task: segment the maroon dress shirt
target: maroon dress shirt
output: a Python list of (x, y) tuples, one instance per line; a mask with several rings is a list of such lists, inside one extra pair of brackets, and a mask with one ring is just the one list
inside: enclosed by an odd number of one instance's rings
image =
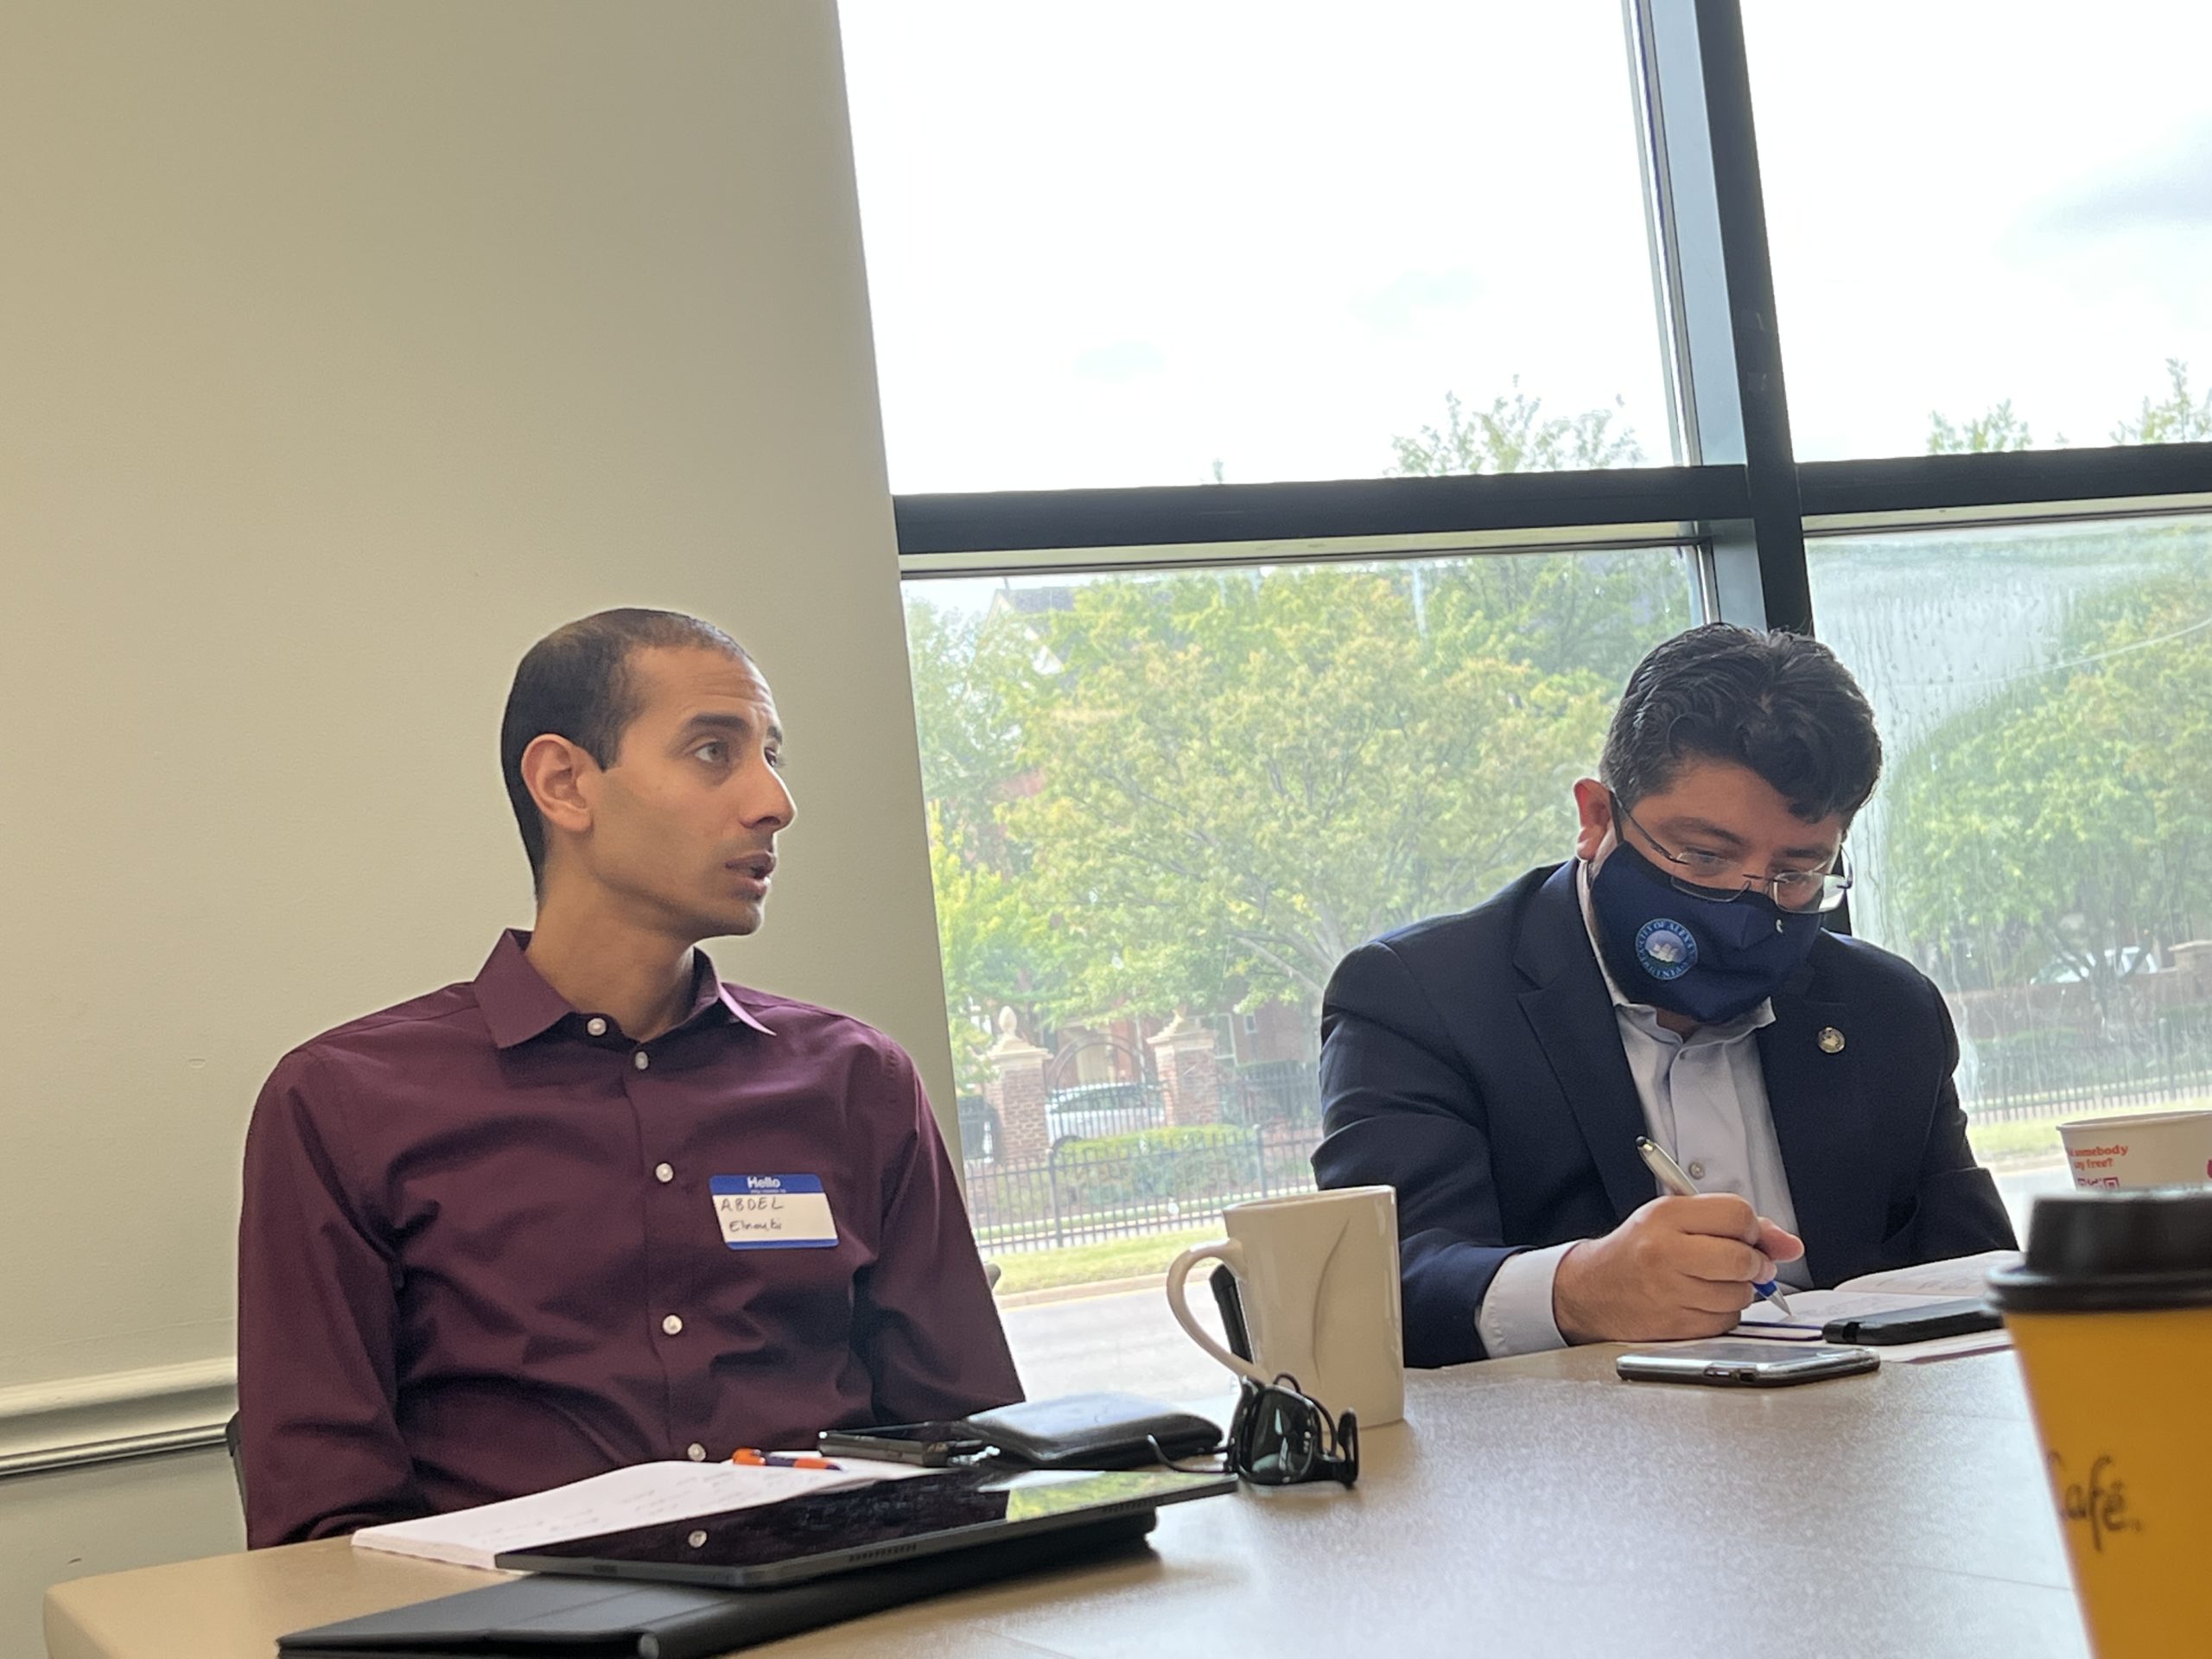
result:
[[(702, 952), (695, 1007), (674, 1030), (640, 1046), (605, 1017), (572, 1008), (533, 969), (514, 932), (504, 936), (476, 978), (339, 1027), (286, 1055), (259, 1096), (246, 1141), (239, 1260), (238, 1397), (249, 1541), (258, 1548), (524, 1494), (646, 1459), (727, 1458), (735, 1447), (804, 1445), (823, 1427), (955, 1417), (1021, 1396), (945, 1149), (911, 1061), (893, 1040), (849, 1016), (719, 982)], [(835, 1225), (834, 1246), (736, 1249), (727, 1244), (711, 1183), (753, 1175), (818, 1177)]]

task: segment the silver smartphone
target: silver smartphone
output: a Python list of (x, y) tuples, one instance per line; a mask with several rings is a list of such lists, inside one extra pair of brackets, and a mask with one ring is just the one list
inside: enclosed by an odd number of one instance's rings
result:
[(1787, 1344), (1764, 1341), (1713, 1340), (1685, 1344), (1665, 1349), (1633, 1351), (1621, 1354), (1615, 1362), (1618, 1374), (1625, 1379), (1683, 1382), (1728, 1387), (1770, 1387), (1784, 1386), (1874, 1370), (1881, 1362), (1876, 1351), (1861, 1347)]

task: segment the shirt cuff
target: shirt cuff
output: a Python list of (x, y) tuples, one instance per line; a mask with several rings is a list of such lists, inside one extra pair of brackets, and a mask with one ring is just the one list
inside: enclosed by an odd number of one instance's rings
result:
[(1553, 1287), (1558, 1264), (1580, 1240), (1515, 1254), (1500, 1265), (1477, 1313), (1478, 1332), (1487, 1357), (1497, 1358), (1558, 1350), (1569, 1345), (1558, 1330), (1554, 1315)]

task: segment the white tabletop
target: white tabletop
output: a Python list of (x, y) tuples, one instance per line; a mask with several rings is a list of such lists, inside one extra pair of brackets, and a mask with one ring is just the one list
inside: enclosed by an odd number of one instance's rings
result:
[[(1408, 1376), (1407, 1424), (1363, 1433), (1360, 1485), (1250, 1491), (1163, 1510), (1149, 1553), (946, 1597), (772, 1644), (779, 1659), (884, 1659), (944, 1654), (1006, 1659), (1266, 1656), (1496, 1654), (1976, 1656), (2029, 1659), (2087, 1653), (2063, 1554), (2012, 1356), (1989, 1354), (1770, 1392), (1618, 1382), (1609, 1349), (1592, 1349)], [(281, 1632), (473, 1587), (484, 1575), (364, 1552), (332, 1541), (77, 1580), (48, 1592), (45, 1618), (51, 1659), (261, 1659)]]

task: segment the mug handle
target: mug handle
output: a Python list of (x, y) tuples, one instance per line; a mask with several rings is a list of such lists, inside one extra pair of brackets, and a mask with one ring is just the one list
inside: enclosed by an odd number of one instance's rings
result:
[(1253, 1363), (1235, 1355), (1213, 1339), (1192, 1315), (1185, 1299), (1185, 1283), (1190, 1271), (1201, 1261), (1216, 1258), (1234, 1272), (1243, 1264), (1243, 1248), (1236, 1242), (1224, 1239), (1184, 1249), (1168, 1267), (1165, 1288), (1172, 1313), (1185, 1331), (1202, 1349), (1233, 1372), (1264, 1387), (1270, 1380)]

